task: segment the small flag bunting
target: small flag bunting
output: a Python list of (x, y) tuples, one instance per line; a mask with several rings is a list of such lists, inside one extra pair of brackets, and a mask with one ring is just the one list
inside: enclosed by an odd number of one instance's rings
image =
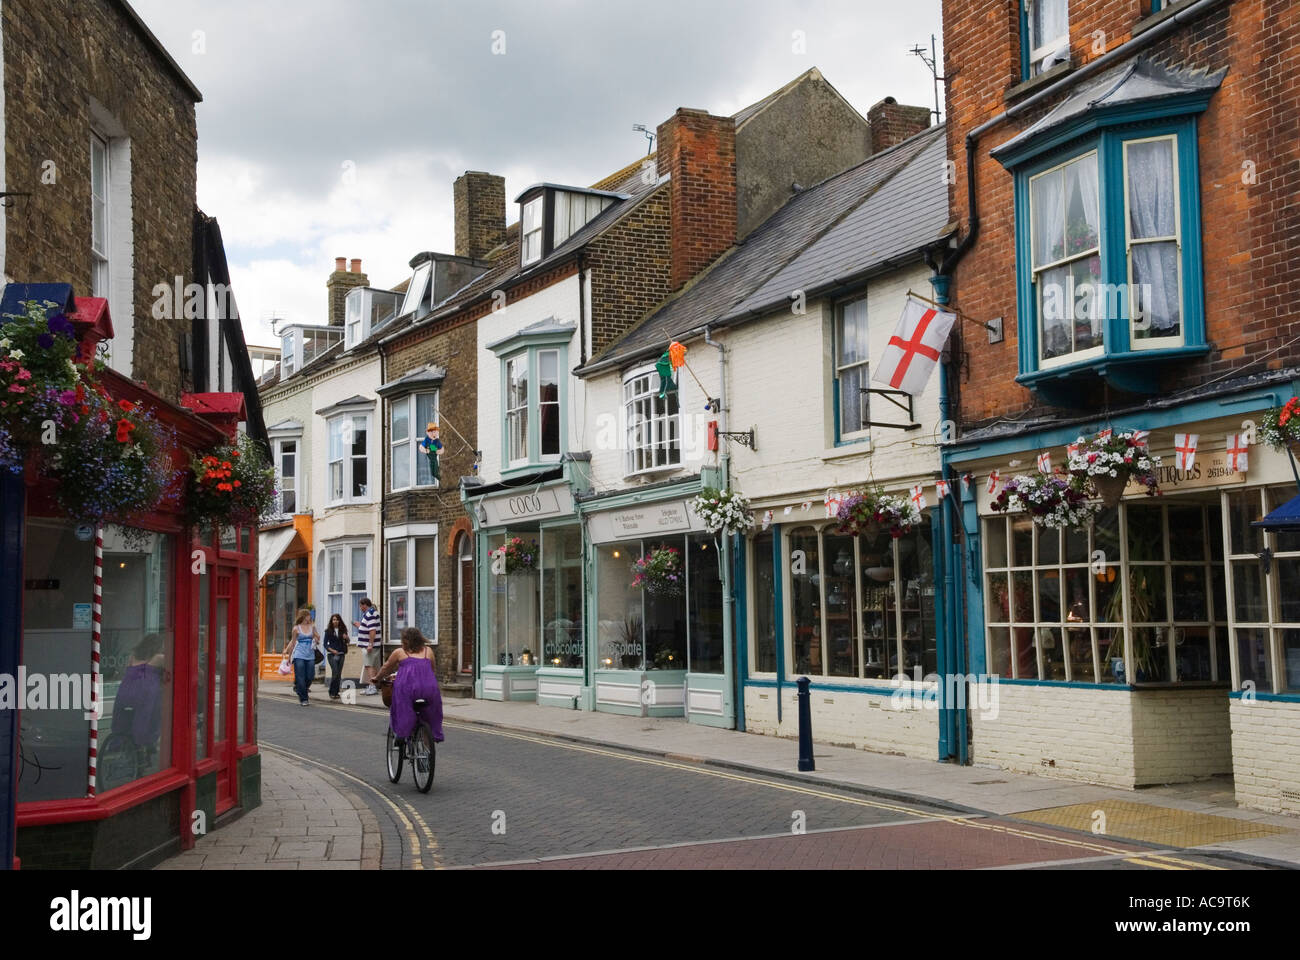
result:
[(916, 506), (918, 510), (925, 510), (927, 503), (924, 493), (924, 487), (920, 483), (911, 488), (911, 500)]
[(1249, 445), (1246, 441), (1246, 434), (1227, 434), (1227, 464), (1230, 469), (1239, 472), (1248, 472), (1248, 455)]
[(1038, 455), (1037, 462), (1038, 470), (1042, 473), (1046, 474), (1052, 472), (1050, 456), (1049, 452), (1043, 452)]
[(1193, 434), (1175, 434), (1176, 467), (1179, 471), (1186, 472), (1191, 471), (1194, 463), (1199, 439), (1199, 435)]
[(947, 497), (949, 489), (949, 482), (945, 480), (941, 479), (936, 481), (935, 485), (936, 495), (939, 501), (941, 501)]
[(995, 493), (1000, 477), (999, 471), (993, 470), (990, 475), (987, 487), (987, 493), (991, 495)]

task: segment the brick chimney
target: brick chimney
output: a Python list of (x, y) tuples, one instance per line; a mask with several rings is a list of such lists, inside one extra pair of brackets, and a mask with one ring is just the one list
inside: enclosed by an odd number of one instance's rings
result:
[(506, 230), (505, 197), (505, 181), (503, 177), (477, 171), (468, 171), (454, 181), (455, 255), (480, 260), (485, 258), (487, 253), (504, 242)]
[(893, 146), (930, 127), (931, 111), (927, 107), (901, 105), (891, 96), (883, 99), (870, 108), (867, 117), (870, 128), (871, 150), (874, 154)]
[(328, 325), (343, 327), (345, 316), (345, 298), (352, 288), (368, 286), (368, 278), (361, 270), (361, 259), (352, 259), (349, 270), (346, 257), (336, 257), (335, 268), (327, 280), (328, 302)]
[(671, 244), (670, 287), (674, 292), (734, 244), (737, 232), (736, 127), (733, 118), (712, 116), (705, 111), (682, 108), (657, 128), (657, 166), (659, 175), (670, 174), (670, 204)]

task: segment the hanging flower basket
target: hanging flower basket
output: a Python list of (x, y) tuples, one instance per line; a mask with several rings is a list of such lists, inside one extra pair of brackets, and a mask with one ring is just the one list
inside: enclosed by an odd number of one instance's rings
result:
[[(57, 308), (55, 302), (30, 300), (23, 304), (24, 312), (0, 317), (0, 468), (15, 473), (27, 473), (29, 480), (33, 479), (31, 466), (41, 466), (46, 453), (52, 455), (59, 444), (61, 430), (81, 417), (76, 408), (83, 404), (87, 386), (81, 381), (86, 368), (75, 363), (77, 347), (73, 325)], [(34, 452), (39, 456), (35, 464), (29, 455)]]
[(1069, 472), (1089, 493), (1101, 499), (1105, 507), (1112, 508), (1119, 503), (1127, 486), (1133, 482), (1141, 483), (1148, 495), (1159, 494), (1157, 472), (1161, 462), (1159, 457), (1151, 456), (1145, 438), (1140, 438), (1133, 432), (1116, 432), (1107, 435), (1100, 433), (1089, 439), (1078, 437), (1076, 450), (1069, 458)]
[(921, 512), (913, 502), (902, 496), (888, 494), (875, 490), (863, 495), (854, 495), (840, 502), (836, 511), (837, 533), (870, 538), (886, 533), (896, 539), (905, 535), (922, 522)]
[(748, 500), (740, 493), (736, 491), (705, 487), (691, 503), (691, 509), (700, 519), (708, 533), (715, 534), (724, 530), (728, 535), (744, 534), (752, 530), (754, 523)]
[(1300, 398), (1292, 397), (1281, 407), (1270, 409), (1262, 419), (1260, 435), (1264, 442), (1277, 450), (1288, 449), (1293, 457), (1300, 461)]
[[(492, 563), (492, 568), (501, 570), (505, 576), (526, 573), (536, 569), (538, 546), (536, 542), (526, 542), (519, 537), (509, 538), (501, 547), (489, 552), (489, 558)], [(497, 563), (501, 560), (505, 561), (502, 566)]]
[(673, 597), (682, 595), (684, 583), (684, 577), (681, 554), (677, 547), (661, 546), (648, 551), (632, 565), (633, 577), (631, 586), (659, 596)]
[(1026, 475), (1019, 475), (1008, 481), (991, 506), (995, 512), (1007, 512), (1019, 507), (1029, 514), (1035, 524), (1054, 529), (1086, 527), (1100, 510), (1099, 505), (1090, 499), (1086, 484), (1076, 476), (1059, 472), (1049, 474), (1037, 473)]
[(172, 432), (160, 424), (152, 412), (126, 399), (114, 401), (101, 384), (89, 389), (79, 386), (75, 418), (62, 429), (55, 452), (44, 456), (43, 473), (50, 481), (56, 501), (71, 519), (100, 526), (113, 521), (127, 527), (131, 518), (154, 511), (165, 502), (173, 502), (178, 494), (178, 476), (167, 450), (175, 444)]
[(191, 525), (202, 528), (253, 525), (273, 513), (275, 500), (274, 473), (258, 445), (245, 437), (234, 443), (225, 444), (193, 459), (190, 466), (187, 516)]

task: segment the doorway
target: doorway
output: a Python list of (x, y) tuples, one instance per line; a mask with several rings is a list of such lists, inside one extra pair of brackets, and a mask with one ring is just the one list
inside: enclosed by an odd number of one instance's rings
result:
[(463, 533), (459, 539), (457, 571), (457, 632), (458, 672), (463, 675), (472, 675), (474, 671), (475, 625), (475, 609), (474, 596), (475, 574), (472, 537)]

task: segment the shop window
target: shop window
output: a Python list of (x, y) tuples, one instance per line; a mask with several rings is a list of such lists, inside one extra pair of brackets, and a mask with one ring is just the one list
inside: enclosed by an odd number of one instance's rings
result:
[(582, 533), (578, 525), (543, 531), (542, 611), (543, 629), (542, 664), (549, 667), (581, 669), (584, 665), (585, 635), (583, 629), (583, 566)]
[(199, 597), (198, 636), (198, 651), (196, 681), (196, 718), (195, 760), (199, 762), (208, 756), (209, 725), (208, 720), (209, 688), (208, 683), (209, 669), (212, 575), (206, 566), (197, 578), (196, 585)]
[(325, 561), (327, 570), (326, 613), (324, 620), (338, 612), (348, 624), (361, 620), (360, 599), (370, 597), (369, 564), (369, 544), (350, 544), (330, 547), (325, 552)]
[(437, 638), (437, 535), (431, 536), (402, 538), (388, 541), (388, 568), (387, 573), (389, 600), (388, 636), (391, 643), (399, 643), (402, 630), (409, 626), (416, 626), (426, 638), (431, 640)]
[(834, 387), (838, 416), (837, 441), (865, 439), (869, 434), (869, 363), (867, 299), (863, 297), (838, 307), (834, 341), (835, 363), (835, 378)]
[(631, 586), (632, 576), (631, 567), (642, 555), (640, 542), (601, 544), (597, 549), (597, 639), (599, 666), (608, 669), (642, 669), (645, 658), (644, 633), (643, 629), (644, 615), (641, 592)]
[(1105, 683), (1203, 682), (1227, 678), (1229, 626), (1221, 571), (1216, 571), (1213, 543), (1220, 537), (1221, 513), (1217, 500), (1190, 498), (1184, 501), (1134, 501), (1102, 512), (1087, 531), (1038, 528), (1024, 513), (986, 519), (984, 526), (986, 584), (985, 607), (990, 672), (1011, 679)]
[(1258, 692), (1300, 694), (1300, 534), (1292, 532), (1266, 532), (1249, 524), (1295, 497), (1295, 486), (1242, 490), (1225, 494), (1230, 550), (1228, 565), (1236, 658), (1233, 688)]
[[(489, 663), (500, 666), (537, 665), (539, 657), (539, 575), (537, 570), (523, 570), (508, 574), (492, 572), (489, 565), (487, 590), (489, 635)], [(538, 544), (538, 532), (511, 531), (488, 537), (488, 552), (503, 546), (507, 538), (519, 537), (529, 544)]]
[(800, 527), (788, 533), (786, 543), (790, 580), (793, 672), (831, 678), (890, 679), (899, 675), (919, 681), (937, 670), (937, 649), (930, 525), (927, 520), (911, 533), (896, 540), (887, 535), (857, 538), (835, 533), (833, 527)]
[(309, 604), (307, 561), (305, 557), (283, 558), (272, 565), (262, 582), (265, 593), (262, 636), (263, 640), (262, 653), (267, 656), (279, 655), (285, 648), (291, 636), (297, 612)]
[(750, 566), (753, 572), (753, 604), (751, 636), (751, 671), (758, 673), (775, 673), (777, 669), (776, 653), (777, 649), (776, 569), (774, 556), (773, 535), (770, 531), (757, 534), (752, 541), (752, 558)]
[(723, 674), (723, 618), (724, 604), (722, 580), (719, 565), (722, 561), (717, 542), (712, 536), (696, 534), (687, 537), (687, 565), (689, 661), (691, 672)]
[(430, 391), (399, 398), (391, 401), (389, 406), (390, 422), (390, 438), (391, 490), (398, 491), (418, 487), (437, 487), (427, 455), (420, 445), (425, 438), (427, 425), (438, 421), (438, 392)]
[(368, 480), (368, 440), (370, 421), (369, 415), (348, 415), (330, 419), (328, 423), (329, 463), (329, 501), (331, 505), (370, 501), (370, 490)]
[(628, 476), (674, 469), (681, 465), (681, 430), (678, 392), (672, 390), (660, 398), (659, 375), (652, 369), (642, 369), (628, 376), (624, 382), (624, 397), (627, 437), (627, 459), (625, 471)]

